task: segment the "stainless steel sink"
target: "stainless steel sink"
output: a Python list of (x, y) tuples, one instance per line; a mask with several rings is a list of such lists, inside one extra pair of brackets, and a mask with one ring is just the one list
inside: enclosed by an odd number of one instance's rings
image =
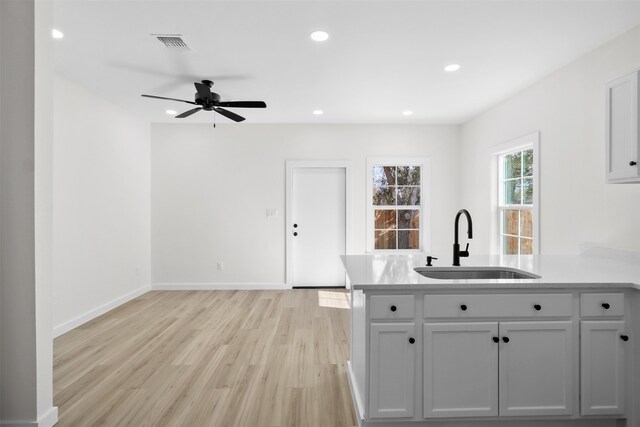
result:
[(457, 280), (499, 279), (538, 279), (542, 277), (540, 276), (514, 268), (504, 267), (494, 267), (491, 266), (487, 267), (419, 267), (413, 268), (416, 272), (426, 277), (434, 279)]

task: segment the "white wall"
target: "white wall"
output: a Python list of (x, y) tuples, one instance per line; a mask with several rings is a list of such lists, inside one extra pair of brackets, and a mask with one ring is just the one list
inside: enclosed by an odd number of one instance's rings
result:
[(149, 124), (63, 78), (59, 77), (55, 79), (54, 114), (54, 148), (53, 157), (54, 179), (54, 206), (53, 310), (54, 332), (58, 334), (99, 312), (112, 301), (121, 301), (149, 287), (150, 245), (150, 179)]
[(51, 5), (30, 0), (0, 1), (0, 425), (51, 427), (57, 420), (57, 408), (53, 407), (52, 378), (51, 299), (51, 241), (52, 227), (51, 147), (52, 143), (51, 82), (52, 71), (50, 37)]
[[(448, 261), (452, 242), (454, 214), (459, 209), (458, 178), (458, 150), (459, 128), (455, 126), (341, 125), (268, 125), (234, 124), (213, 126), (204, 124), (153, 124), (151, 129), (152, 259), (152, 284), (198, 283), (283, 284), (285, 280), (285, 161), (314, 159), (351, 160), (353, 165), (353, 225), (354, 253), (364, 253), (366, 241), (365, 166), (367, 157), (396, 156), (426, 156), (431, 158), (432, 172), (432, 211), (431, 237), (433, 252)], [(278, 209), (281, 215), (275, 219), (266, 219), (266, 209)], [(224, 271), (216, 269), (216, 261), (224, 261)]]
[(604, 166), (605, 82), (640, 68), (640, 26), (561, 69), (531, 87), (466, 123), (462, 128), (461, 143), (462, 202), (471, 211), (477, 224), (474, 228), (474, 238), (484, 251), (489, 252), (490, 194), (490, 155), (492, 146), (534, 131), (540, 131), (540, 194), (541, 200), (540, 231), (541, 253), (578, 253), (580, 243), (593, 242), (629, 250), (640, 250), (640, 185), (619, 185), (604, 184)]

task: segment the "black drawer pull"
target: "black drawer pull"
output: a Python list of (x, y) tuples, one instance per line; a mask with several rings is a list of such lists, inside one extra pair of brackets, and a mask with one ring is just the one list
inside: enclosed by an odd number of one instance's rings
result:
[(466, 311), (467, 309), (467, 305), (463, 304), (461, 306), (460, 304), (460, 308), (462, 311)]
[(610, 308), (610, 304), (605, 302), (606, 303), (602, 303), (602, 305), (603, 309), (608, 310)]
[(533, 306), (536, 311), (540, 311), (542, 308), (540, 304), (536, 304)]
[(508, 337), (504, 336), (506, 337), (503, 337), (502, 339), (504, 343), (508, 343), (510, 341)]
[(393, 304), (390, 308), (391, 311), (393, 312), (397, 311), (397, 307), (394, 305)]
[(621, 335), (620, 337), (623, 341), (627, 342), (629, 339), (630, 338), (626, 335)]
[(409, 343), (412, 344), (416, 343), (415, 342), (415, 339), (412, 337), (409, 338)]
[(492, 339), (494, 343), (498, 343), (499, 342), (499, 338), (497, 337), (493, 337)]

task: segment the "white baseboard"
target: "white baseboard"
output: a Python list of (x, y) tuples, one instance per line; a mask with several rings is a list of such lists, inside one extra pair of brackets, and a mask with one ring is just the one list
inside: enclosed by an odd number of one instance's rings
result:
[(75, 318), (61, 324), (53, 328), (53, 338), (57, 337), (113, 309), (147, 292), (151, 290), (151, 286), (146, 285), (103, 305), (89, 311)]
[(37, 421), (0, 421), (0, 426), (5, 427), (51, 427), (55, 425), (58, 421), (58, 407), (52, 407), (42, 415), (41, 415)]
[(287, 290), (291, 289), (291, 286), (283, 283), (156, 283), (151, 285), (151, 290)]

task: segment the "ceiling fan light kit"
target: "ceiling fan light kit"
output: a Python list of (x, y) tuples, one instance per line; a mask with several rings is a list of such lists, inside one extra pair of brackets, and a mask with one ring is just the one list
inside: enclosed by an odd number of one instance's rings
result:
[(266, 103), (262, 101), (221, 101), (219, 94), (212, 92), (213, 81), (209, 80), (202, 80), (202, 82), (195, 82), (196, 93), (194, 101), (189, 101), (180, 99), (164, 97), (159, 96), (142, 94), (141, 96), (151, 98), (176, 101), (196, 105), (197, 107), (177, 115), (175, 118), (186, 118), (202, 110), (207, 111), (214, 111), (227, 118), (236, 122), (240, 122), (246, 119), (238, 114), (221, 107), (232, 108), (266, 108)]

